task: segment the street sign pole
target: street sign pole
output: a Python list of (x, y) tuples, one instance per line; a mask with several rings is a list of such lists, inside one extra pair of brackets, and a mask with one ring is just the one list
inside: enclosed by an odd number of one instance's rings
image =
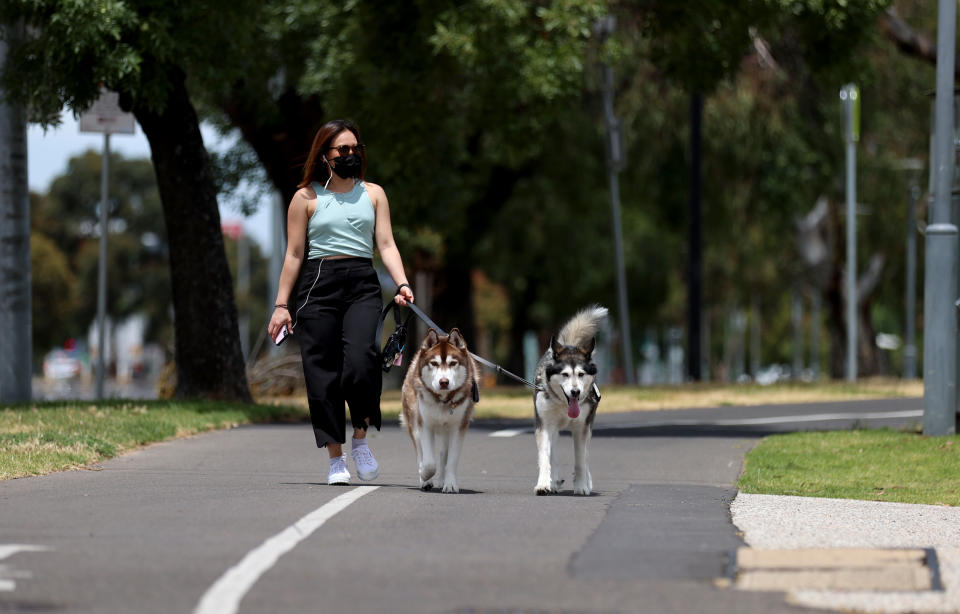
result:
[(844, 86), (839, 94), (843, 103), (845, 120), (846, 164), (846, 189), (847, 243), (846, 256), (847, 260), (846, 283), (847, 306), (846, 310), (847, 332), (846, 380), (855, 381), (857, 377), (857, 319), (856, 312), (857, 302), (856, 277), (856, 142), (859, 138), (859, 92), (857, 86), (851, 83)]
[(107, 293), (107, 242), (109, 207), (108, 196), (109, 161), (110, 149), (110, 133), (105, 131), (102, 160), (100, 218), (100, 230), (98, 276), (97, 313), (98, 353), (97, 359), (96, 398), (101, 400), (104, 395), (104, 378), (106, 346), (105, 341), (105, 328)]
[(99, 98), (88, 111), (81, 115), (80, 132), (98, 132), (104, 134), (101, 181), (99, 264), (98, 270), (97, 319), (97, 338), (98, 342), (95, 393), (97, 399), (104, 398), (104, 383), (106, 363), (106, 334), (107, 273), (109, 204), (108, 186), (109, 177), (110, 133), (134, 133), (135, 120), (132, 114), (123, 112), (119, 107), (117, 94), (104, 90)]

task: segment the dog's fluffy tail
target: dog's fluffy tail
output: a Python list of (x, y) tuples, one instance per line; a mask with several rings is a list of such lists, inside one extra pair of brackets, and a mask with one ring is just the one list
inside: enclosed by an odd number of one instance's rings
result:
[(596, 335), (600, 323), (608, 314), (608, 309), (596, 304), (579, 311), (562, 327), (556, 340), (563, 345), (576, 346), (582, 346)]

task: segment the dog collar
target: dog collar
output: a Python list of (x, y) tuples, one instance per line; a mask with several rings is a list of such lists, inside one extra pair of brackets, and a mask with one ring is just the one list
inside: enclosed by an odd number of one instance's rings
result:
[(456, 408), (461, 404), (467, 399), (466, 394), (458, 400), (456, 398), (443, 402), (450, 407), (450, 414), (452, 414)]

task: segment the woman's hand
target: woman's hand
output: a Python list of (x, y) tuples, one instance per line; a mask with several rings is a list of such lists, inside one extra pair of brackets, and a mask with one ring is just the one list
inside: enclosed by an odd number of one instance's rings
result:
[(406, 306), (408, 302), (411, 303), (415, 302), (413, 293), (409, 285), (402, 285), (397, 294), (395, 295), (394, 300), (398, 305)]
[(288, 309), (284, 307), (275, 307), (275, 309), (268, 325), (268, 332), (272, 340), (275, 340), (277, 335), (285, 325), (287, 328), (288, 332), (292, 332), (291, 326), (292, 320)]

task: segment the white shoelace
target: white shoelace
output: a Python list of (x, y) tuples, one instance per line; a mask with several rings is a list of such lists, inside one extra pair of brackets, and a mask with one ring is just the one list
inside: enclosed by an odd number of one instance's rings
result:
[(366, 446), (358, 448), (352, 450), (352, 454), (354, 458), (357, 463), (366, 464), (372, 464), (376, 462), (372, 454)]

